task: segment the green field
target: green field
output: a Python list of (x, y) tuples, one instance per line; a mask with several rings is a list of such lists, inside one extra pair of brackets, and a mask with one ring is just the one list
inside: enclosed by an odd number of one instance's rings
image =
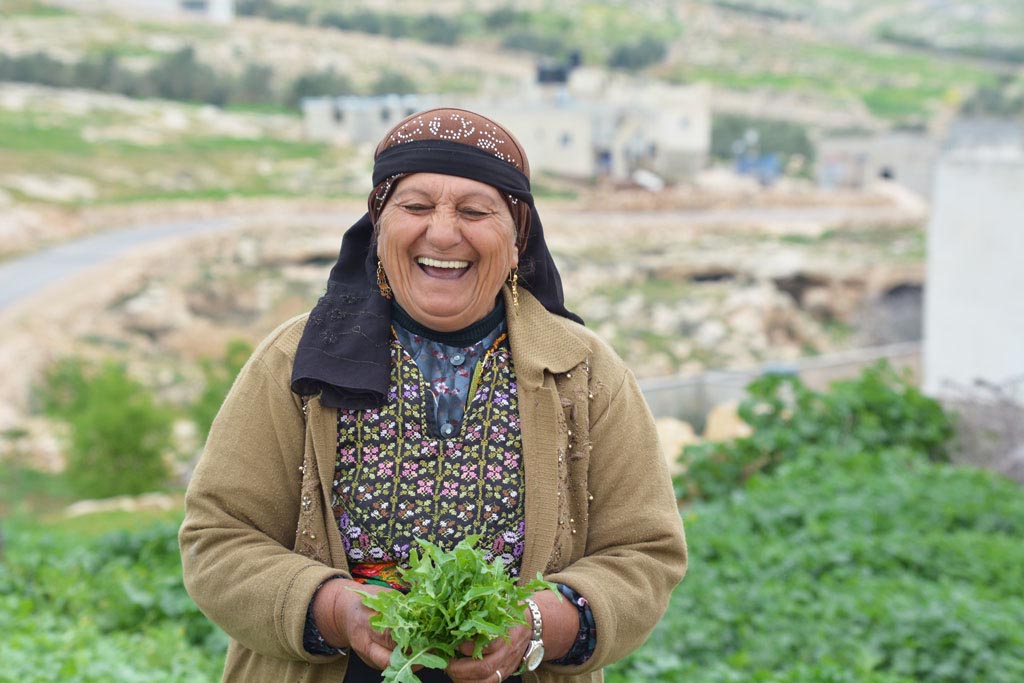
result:
[[(330, 3), (266, 1), (249, 3), (240, 21), (267, 21), (295, 26), (295, 35), (282, 39), (298, 52), (314, 34), (335, 41), (333, 49), (352, 60), (336, 29), (402, 39), (463, 51), (499, 51), (525, 63), (556, 60), (577, 52), (584, 63), (679, 82), (706, 81), (726, 88), (815, 95), (840, 107), (855, 101), (882, 120), (898, 123), (924, 123), (944, 107), (956, 107), (982, 86), (993, 87), (1017, 57), (1023, 62), (1024, 10), (1008, 0), (997, 0), (984, 10), (965, 14), (947, 6), (928, 12), (908, 2), (811, 3), (800, 0), (693, 0), (681, 4), (580, 1), (521, 10), (503, 6), (457, 12), (413, 6), (383, 10), (365, 3), (348, 3), (342, 12)], [(217, 53), (218, 45), (232, 38), (231, 29), (207, 24), (139, 22), (93, 15), (81, 18), (82, 30), (69, 33), (69, 22), (78, 20), (37, 1), (17, 0), (8, 9), (18, 29), (1, 37), (62, 35), (64, 60), (109, 54), (138, 70), (168, 57), (174, 51), (156, 44), (193, 46), (202, 66), (212, 68), (216, 76), (206, 75), (229, 89), (238, 86), (236, 77), (248, 67), (272, 70), (269, 83), (243, 96), (273, 104), (294, 106), (285, 92), (296, 85), (298, 74), (249, 47), (237, 45), (230, 66)], [(488, 76), (454, 59), (451, 65), (426, 52), (400, 66), (340, 69), (337, 90), (367, 95), (382, 90), (465, 93), (478, 90)], [(249, 22), (246, 31), (261, 31)]]
[[(641, 649), (606, 671), (609, 683), (735, 682), (794, 683), (1016, 683), (1024, 678), (1024, 596), (1024, 497), (1018, 484), (989, 472), (944, 463), (948, 421), (936, 404), (878, 368), (825, 394), (763, 381), (749, 407), (759, 415), (754, 436), (724, 446), (687, 451), (690, 473), (677, 477), (690, 552), (689, 569), (658, 628)], [(108, 513), (68, 519), (57, 512), (68, 495), (55, 478), (5, 469), (0, 494), (6, 550), (0, 569), (0, 679), (3, 683), (218, 681), (226, 637), (200, 614), (182, 589), (176, 535), (181, 513)], [(31, 505), (22, 498), (25, 489), (34, 492)]]
[[(17, 111), (0, 110), (0, 167), (17, 171), (14, 179), (0, 176), (0, 188), (20, 200), (45, 200), (55, 204), (80, 205), (167, 199), (203, 199), (253, 196), (344, 197), (350, 180), (344, 170), (351, 151), (324, 144), (277, 138), (267, 134), (254, 137), (231, 136), (190, 126), (184, 131), (162, 129), (159, 119), (113, 111), (95, 111), (83, 116), (58, 110), (30, 109)], [(71, 178), (87, 189), (61, 196), (34, 196), (19, 185), (18, 178), (26, 176)], [(152, 141), (133, 141), (133, 134), (151, 132)]]

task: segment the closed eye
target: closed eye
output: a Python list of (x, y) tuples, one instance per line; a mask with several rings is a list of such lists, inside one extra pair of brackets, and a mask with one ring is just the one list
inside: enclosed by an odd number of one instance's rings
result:
[(405, 210), (414, 213), (420, 213), (428, 211), (434, 208), (428, 205), (413, 203), (400, 205)]

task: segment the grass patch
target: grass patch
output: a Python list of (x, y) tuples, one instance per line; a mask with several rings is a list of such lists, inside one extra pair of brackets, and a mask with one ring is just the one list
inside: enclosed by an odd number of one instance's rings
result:
[[(319, 143), (266, 137), (241, 138), (190, 131), (154, 131), (168, 139), (157, 144), (143, 144), (113, 137), (136, 126), (148, 131), (148, 124), (117, 112), (98, 110), (87, 117), (67, 116), (31, 111), (0, 111), (0, 167), (13, 170), (18, 175), (46, 178), (55, 175), (69, 176), (86, 182), (92, 189), (87, 195), (47, 196), (45, 201), (72, 206), (175, 199), (217, 200), (233, 197), (338, 197), (344, 191), (344, 177), (339, 171), (351, 151)], [(92, 142), (82, 134), (88, 127), (103, 137), (109, 130), (112, 137)], [(13, 182), (7, 191), (16, 196), (31, 200)]]
[(65, 16), (73, 14), (70, 10), (60, 7), (48, 4), (39, 0), (5, 0), (3, 4), (3, 14), (10, 16), (25, 16), (40, 17)]
[(683, 82), (703, 80), (738, 90), (766, 89), (775, 91), (817, 94), (842, 102), (854, 98), (861, 100), (875, 116), (895, 121), (928, 116), (933, 105), (946, 100), (950, 92), (968, 90), (996, 82), (996, 75), (989, 70), (952, 59), (924, 56), (906, 51), (859, 47), (839, 44), (780, 42), (768, 39), (753, 49), (751, 43), (739, 41), (728, 42), (722, 47), (740, 56), (740, 66), (721, 64), (679, 64), (666, 70), (665, 75), (670, 81)]
[[(30, 112), (13, 112), (0, 110), (0, 161), (8, 154), (25, 153), (31, 154), (50, 153), (72, 156), (82, 156), (90, 154), (97, 149), (95, 145), (83, 139), (78, 126), (72, 127), (54, 123), (41, 114)], [(21, 168), (11, 164), (10, 168)]]
[(47, 473), (23, 465), (15, 461), (0, 461), (0, 518), (32, 516), (45, 511), (63, 507), (72, 501), (73, 497), (66, 481), (60, 475)]

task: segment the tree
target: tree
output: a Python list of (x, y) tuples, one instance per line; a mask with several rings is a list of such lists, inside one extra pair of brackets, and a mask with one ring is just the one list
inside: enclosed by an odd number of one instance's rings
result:
[(172, 414), (168, 408), (157, 403), (151, 391), (130, 376), (124, 365), (109, 360), (95, 367), (76, 357), (59, 362), (47, 372), (44, 386), (40, 391), (44, 411), (51, 417), (67, 422), (70, 430), (65, 476), (74, 492), (83, 497), (105, 497), (123, 494), (138, 494), (165, 487), (169, 474), (163, 458), (171, 446)]

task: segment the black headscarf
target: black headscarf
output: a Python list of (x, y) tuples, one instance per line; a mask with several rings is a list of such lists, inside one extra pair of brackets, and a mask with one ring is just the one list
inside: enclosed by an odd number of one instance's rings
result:
[[(391, 302), (380, 294), (376, 282), (377, 258), (373, 225), (368, 212), (344, 233), (338, 260), (330, 272), (326, 291), (312, 311), (298, 346), (293, 368), (291, 388), (300, 395), (320, 394), (322, 405), (345, 409), (364, 409), (381, 405), (386, 394), (389, 381)], [(512, 165), (478, 148), (446, 140), (416, 140), (385, 149), (375, 160), (373, 182), (375, 187), (395, 175), (428, 172), (465, 177), (483, 182), (529, 206), (531, 215), (529, 234), (519, 258), (519, 283), (553, 313), (581, 323), (582, 319), (565, 308), (560, 276), (544, 239), (542, 224), (535, 207), (528, 177)]]

